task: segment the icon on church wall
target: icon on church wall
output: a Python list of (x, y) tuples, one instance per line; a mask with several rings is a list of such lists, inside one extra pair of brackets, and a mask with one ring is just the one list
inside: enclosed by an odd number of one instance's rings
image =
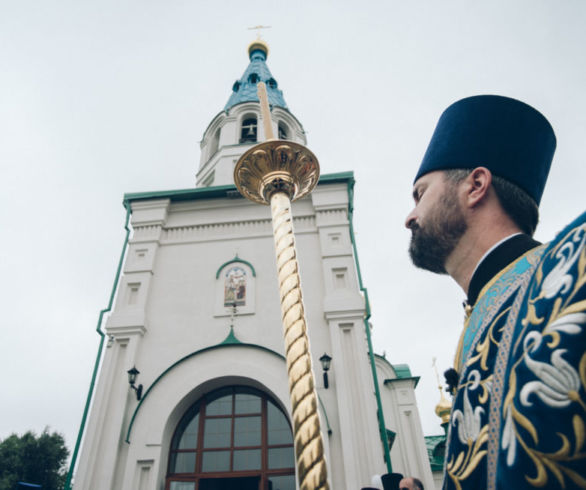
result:
[(233, 306), (244, 306), (246, 303), (246, 271), (242, 268), (237, 266), (231, 268), (227, 271), (225, 276), (224, 297), (224, 306), (230, 307)]

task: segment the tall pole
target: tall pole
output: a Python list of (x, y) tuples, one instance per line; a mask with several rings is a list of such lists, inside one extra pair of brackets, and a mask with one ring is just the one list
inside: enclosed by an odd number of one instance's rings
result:
[(258, 91), (266, 141), (255, 146), (242, 155), (236, 165), (234, 172), (235, 184), (243, 196), (257, 203), (270, 204), (271, 208), (286, 356), (293, 421), (296, 462), (301, 490), (329, 489), (323, 441), (318, 410), (318, 402), (313, 371), (302, 296), (291, 210), (291, 202), (311, 192), (319, 178), (319, 165), (316, 156), (304, 146), (293, 142), (274, 139), (266, 88), (264, 82), (258, 82)]

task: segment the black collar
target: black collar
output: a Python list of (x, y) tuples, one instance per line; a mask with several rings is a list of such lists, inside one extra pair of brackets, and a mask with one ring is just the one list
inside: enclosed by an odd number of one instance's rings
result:
[(474, 306), (480, 292), (485, 285), (499, 272), (516, 259), (528, 251), (540, 245), (541, 243), (524, 234), (513, 236), (498, 246), (487, 255), (477, 267), (471, 279), (468, 291), (468, 305)]

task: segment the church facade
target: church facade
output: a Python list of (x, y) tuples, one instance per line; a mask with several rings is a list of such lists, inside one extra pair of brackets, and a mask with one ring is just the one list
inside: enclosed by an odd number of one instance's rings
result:
[[(231, 178), (237, 158), (264, 137), (256, 88), (258, 81), (266, 82), (275, 134), (281, 139), (307, 144), (303, 127), (287, 107), (282, 93), (267, 67), (268, 46), (259, 40), (249, 46), (250, 65), (233, 87), (229, 102), (207, 127), (202, 140), (196, 188), (125, 195), (128, 237), (121, 261), (122, 273), (115, 285), (112, 308), (103, 328), (103, 348), (98, 356), (99, 374), (90, 391), (91, 408), (84, 418), (73, 460), (69, 486), (75, 489), (164, 490), (259, 489), (294, 490), (296, 483), (290, 408), (270, 210), (240, 197)], [(391, 470), (419, 478), (431, 489), (434, 485), (414, 393), (417, 380), (405, 365), (394, 365), (372, 350), (369, 302), (361, 279), (352, 225), (354, 177), (350, 172), (322, 176), (313, 193), (293, 204), (294, 226), (331, 489), (356, 489), (371, 485), (372, 477)]]

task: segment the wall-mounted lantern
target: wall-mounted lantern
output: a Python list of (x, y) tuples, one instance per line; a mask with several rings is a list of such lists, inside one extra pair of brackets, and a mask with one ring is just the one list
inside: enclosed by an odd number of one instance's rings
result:
[(137, 375), (141, 373), (137, 370), (135, 366), (132, 366), (134, 367), (127, 371), (128, 375), (128, 380), (131, 388), (135, 390), (137, 399), (139, 401), (141, 400), (143, 387), (142, 384), (138, 385), (138, 388), (135, 384), (137, 376)]
[(332, 358), (326, 353), (324, 353), (319, 359), (322, 365), (323, 373), (324, 388), (327, 389), (329, 386), (328, 374), (326, 373), (329, 371)]

